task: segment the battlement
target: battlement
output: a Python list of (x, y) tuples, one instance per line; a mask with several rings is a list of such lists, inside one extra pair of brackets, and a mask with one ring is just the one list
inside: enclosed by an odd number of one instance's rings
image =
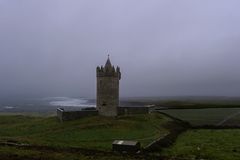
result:
[(116, 70), (114, 66), (108, 67), (110, 66), (105, 67), (101, 66), (100, 68), (99, 65), (96, 69), (97, 77), (118, 77), (120, 81), (121, 77), (121, 75), (120, 68), (117, 66)]

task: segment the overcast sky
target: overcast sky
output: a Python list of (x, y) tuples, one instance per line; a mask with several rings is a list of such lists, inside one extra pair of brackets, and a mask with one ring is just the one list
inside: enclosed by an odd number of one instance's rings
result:
[(0, 96), (42, 96), (74, 96), (95, 97), (96, 69), (97, 65), (104, 65), (109, 54), (113, 64), (121, 66), (122, 78), (120, 85), (120, 93), (121, 97), (130, 96), (178, 96), (191, 95), (198, 96), (202, 95), (213, 96), (240, 96), (240, 0), (234, 0), (103, 0), (0, 0)]

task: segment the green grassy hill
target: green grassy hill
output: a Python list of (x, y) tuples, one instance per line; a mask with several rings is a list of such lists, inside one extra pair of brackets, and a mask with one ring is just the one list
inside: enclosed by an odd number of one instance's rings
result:
[[(201, 129), (190, 129), (179, 136), (176, 141), (171, 147), (144, 155), (131, 155), (113, 154), (111, 151), (111, 145), (114, 139), (129, 140), (135, 140), (140, 141), (143, 147), (147, 145), (157, 138), (163, 137), (178, 127), (179, 124), (167, 117), (158, 113), (153, 114), (124, 116), (114, 118), (110, 118), (97, 116), (93, 117), (89, 117), (77, 120), (60, 123), (56, 117), (39, 117), (19, 115), (0, 115), (0, 159), (11, 160), (71, 160), (88, 160), (96, 159), (105, 160), (103, 159), (128, 160), (159, 159), (162, 157), (167, 160), (174, 159), (220, 159), (237, 159), (240, 157), (240, 129), (223, 129), (219, 130)], [(31, 146), (18, 146), (15, 144), (28, 144)], [(185, 113), (187, 116), (192, 114)], [(210, 115), (214, 117), (211, 113)]]
[(116, 139), (131, 140), (137, 140), (141, 142), (142, 146), (145, 146), (151, 142), (155, 139), (167, 134), (169, 131), (163, 126), (171, 121), (170, 119), (159, 114), (150, 114), (148, 115), (144, 115), (124, 116), (116, 118), (110, 118), (97, 116), (80, 119), (78, 120), (61, 123), (58, 121), (56, 117), (32, 117), (19, 115), (17, 116), (0, 116), (0, 141), (13, 141), (13, 142), (47, 146), (66, 147), (75, 147), (92, 149), (103, 150), (110, 150), (112, 141)]

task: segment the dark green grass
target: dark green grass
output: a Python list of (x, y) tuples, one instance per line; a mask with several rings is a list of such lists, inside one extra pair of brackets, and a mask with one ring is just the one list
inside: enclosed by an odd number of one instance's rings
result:
[(93, 149), (104, 150), (110, 150), (112, 141), (116, 139), (131, 140), (137, 140), (141, 142), (142, 146), (145, 146), (155, 139), (160, 137), (170, 132), (162, 126), (172, 120), (159, 114), (149, 114), (147, 115), (143, 115), (125, 116), (117, 118), (110, 118), (102, 117), (98, 116), (85, 118), (78, 120), (61, 123), (59, 123), (56, 117), (39, 117), (17, 116), (0, 116), (0, 141), (6, 141), (8, 140), (37, 145), (42, 145), (64, 147), (76, 147)]
[(125, 100), (125, 101), (131, 105), (136, 106), (156, 105), (155, 106), (170, 108), (175, 109), (192, 109), (211, 108), (240, 108), (240, 98), (222, 97), (178, 97), (160, 98), (154, 97), (156, 98), (147, 97), (149, 98), (132, 98)]
[(224, 130), (191, 130), (186, 132), (179, 137), (176, 142), (172, 147), (163, 150), (163, 155), (171, 158), (172, 159), (180, 159), (188, 160), (193, 159), (216, 160), (239, 160), (240, 158), (240, 130), (238, 129), (228, 129)]
[(46, 150), (39, 150), (22, 148), (5, 146), (4, 147), (0, 146), (0, 159), (3, 160), (95, 160), (93, 159), (102, 160), (140, 160), (145, 159), (141, 156), (124, 155), (118, 154), (113, 154), (95, 153), (86, 153), (66, 151), (62, 150), (60, 151), (54, 150), (56, 151)]
[(199, 101), (187, 100), (183, 101), (175, 100), (175, 101), (173, 100), (169, 101), (165, 101), (153, 103), (157, 106), (162, 106), (170, 108), (181, 109), (193, 109), (210, 108), (240, 108), (240, 101), (235, 102), (231, 101), (209, 101), (205, 100)]
[(42, 117), (52, 117), (56, 115), (56, 112), (0, 112), (0, 116), (5, 115), (9, 115), (7, 116), (14, 115), (12, 116), (19, 115), (27, 116)]
[[(224, 120), (226, 118), (236, 113), (236, 112), (240, 112), (240, 108), (215, 108), (217, 109), (212, 108), (210, 109), (177, 109), (165, 110), (161, 110), (161, 112), (163, 112), (180, 119), (187, 121), (191, 124), (195, 126), (202, 125), (216, 125), (220, 122)], [(235, 125), (236, 123), (240, 123), (240, 118), (239, 118), (237, 119), (236, 119), (234, 124), (228, 123), (228, 125)]]

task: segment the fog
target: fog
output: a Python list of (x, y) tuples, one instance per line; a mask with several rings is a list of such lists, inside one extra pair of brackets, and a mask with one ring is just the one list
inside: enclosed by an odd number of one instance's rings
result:
[(104, 65), (109, 53), (112, 64), (120, 66), (123, 78), (120, 82), (120, 97), (151, 96), (240, 96), (240, 17), (240, 0), (203, 0), (199, 1), (187, 0), (107, 0), (74, 0), (68, 1), (50, 0), (34, 0), (0, 0), (0, 97), (32, 97), (65, 96), (94, 97), (96, 84), (96, 66)]

